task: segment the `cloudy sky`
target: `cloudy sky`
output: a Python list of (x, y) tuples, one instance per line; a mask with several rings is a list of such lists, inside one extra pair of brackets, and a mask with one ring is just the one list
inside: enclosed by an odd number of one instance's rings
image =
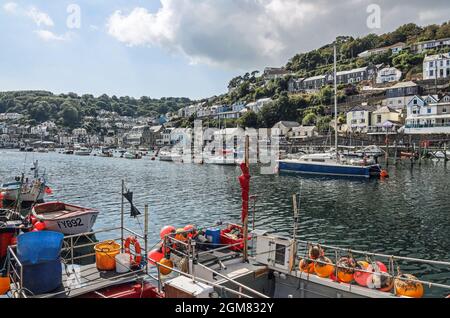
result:
[[(193, 98), (207, 97), (225, 92), (228, 81), (235, 75), (269, 66), (282, 66), (293, 54), (316, 48), (332, 41), (338, 35), (364, 35), (372, 32), (379, 33), (388, 32), (405, 23), (413, 22), (422, 25), (441, 23), (450, 19), (450, 7), (447, 0), (200, 0), (88, 0), (56, 1), (32, 0), (16, 1), (0, 0), (0, 90), (44, 89), (58, 93), (63, 92), (140, 96), (185, 96)], [(377, 4), (381, 10), (381, 28), (372, 29), (367, 26), (368, 6)]]

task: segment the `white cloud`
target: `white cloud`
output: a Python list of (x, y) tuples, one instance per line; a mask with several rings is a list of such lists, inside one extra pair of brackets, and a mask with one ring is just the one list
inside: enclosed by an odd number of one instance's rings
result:
[(69, 38), (68, 34), (62, 35), (58, 35), (50, 31), (46, 30), (35, 30), (34, 33), (41, 39), (47, 42), (56, 41), (65, 41), (69, 39)]
[(17, 3), (13, 2), (8, 2), (3, 5), (3, 9), (7, 12), (10, 13), (14, 13), (16, 12), (18, 7)]
[(48, 27), (53, 27), (54, 23), (50, 16), (45, 12), (41, 11), (41, 10), (34, 6), (30, 6), (26, 8), (21, 7), (17, 3), (13, 2), (8, 2), (2, 7), (6, 12), (10, 14), (15, 14), (21, 16), (26, 17), (30, 19), (39, 27), (43, 26)]
[(25, 13), (27, 17), (31, 18), (36, 25), (40, 27), (41, 25), (49, 27), (53, 27), (54, 26), (54, 22), (53, 21), (48, 14), (44, 12), (33, 6), (30, 6)]
[[(184, 55), (193, 63), (204, 63), (240, 69), (260, 68), (267, 65), (281, 65), (296, 53), (317, 48), (332, 41), (336, 36), (343, 35), (359, 36), (374, 32), (378, 33), (391, 31), (402, 24), (411, 22), (422, 23), (427, 22), (440, 23), (450, 15), (448, 0), (398, 0), (394, 2), (386, 0), (343, 0), (339, 1), (325, 0), (160, 0), (161, 6), (155, 13), (139, 6), (127, 12), (116, 11), (109, 17), (106, 27), (111, 36), (129, 46), (158, 46), (172, 53)], [(382, 28), (375, 30), (368, 29), (366, 25), (367, 15), (367, 6), (373, 3), (380, 4), (382, 11)], [(434, 11), (424, 13), (432, 6)]]

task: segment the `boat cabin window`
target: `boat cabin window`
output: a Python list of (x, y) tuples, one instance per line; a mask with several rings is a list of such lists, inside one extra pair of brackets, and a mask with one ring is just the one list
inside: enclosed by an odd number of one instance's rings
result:
[(310, 161), (315, 162), (325, 162), (325, 159), (313, 159)]
[(286, 249), (286, 245), (276, 244), (275, 257), (275, 264), (284, 265), (285, 263)]

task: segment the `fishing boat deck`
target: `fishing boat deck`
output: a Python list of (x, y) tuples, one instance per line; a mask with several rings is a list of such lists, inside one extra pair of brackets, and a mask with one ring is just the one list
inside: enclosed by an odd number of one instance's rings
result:
[(123, 274), (116, 273), (115, 271), (99, 271), (94, 263), (89, 265), (77, 266), (76, 265), (72, 267), (72, 272), (68, 271), (63, 271), (63, 275), (62, 279), (63, 285), (58, 289), (50, 293), (33, 296), (30, 298), (75, 298), (103, 289), (116, 285), (125, 283), (146, 277), (145, 271), (143, 270), (134, 271)]

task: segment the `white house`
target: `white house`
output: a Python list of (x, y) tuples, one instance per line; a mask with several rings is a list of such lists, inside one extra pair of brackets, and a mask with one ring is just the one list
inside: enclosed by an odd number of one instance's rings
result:
[(444, 53), (446, 54), (441, 54), (426, 56), (423, 62), (423, 79), (426, 80), (433, 79), (446, 78), (450, 77), (450, 53)]
[(273, 129), (279, 129), (280, 133), (280, 136), (283, 136), (288, 137), (290, 132), (295, 128), (299, 128), (300, 126), (301, 125), (297, 122), (291, 121), (280, 121), (274, 125)]
[(247, 109), (248, 109), (256, 113), (260, 112), (263, 107), (269, 103), (273, 101), (272, 100), (271, 98), (262, 98), (264, 99), (260, 99), (255, 102), (250, 103), (246, 105)]
[(294, 127), (288, 134), (289, 139), (294, 139), (301, 140), (310, 138), (318, 136), (318, 131), (316, 126), (300, 126), (298, 127)]
[(416, 96), (409, 102), (407, 109), (407, 116), (405, 130), (405, 134), (450, 134), (450, 95), (445, 95), (439, 100), (434, 96), (429, 95), (424, 97)]
[(421, 53), (427, 50), (434, 49), (442, 48), (445, 47), (450, 46), (450, 38), (444, 38), (442, 39), (432, 40), (419, 42), (411, 45), (411, 51), (415, 53)]
[(394, 67), (387, 67), (378, 71), (376, 81), (377, 84), (381, 84), (391, 82), (399, 82), (402, 76), (402, 72), (398, 69)]
[(14, 121), (15, 120), (19, 120), (23, 118), (24, 116), (24, 115), (16, 113), (1, 113), (0, 116), (0, 120), (10, 120)]
[(406, 46), (406, 44), (402, 42), (400, 42), (393, 45), (389, 46), (365, 51), (357, 55), (361, 58), (366, 58), (375, 55), (383, 54), (389, 51), (390, 50), (392, 54), (397, 54), (401, 52)]
[(361, 105), (353, 108), (346, 114), (346, 120), (348, 129), (353, 132), (359, 132), (364, 133), (368, 132), (372, 124), (371, 120), (372, 118), (372, 113), (376, 108), (365, 103)]

